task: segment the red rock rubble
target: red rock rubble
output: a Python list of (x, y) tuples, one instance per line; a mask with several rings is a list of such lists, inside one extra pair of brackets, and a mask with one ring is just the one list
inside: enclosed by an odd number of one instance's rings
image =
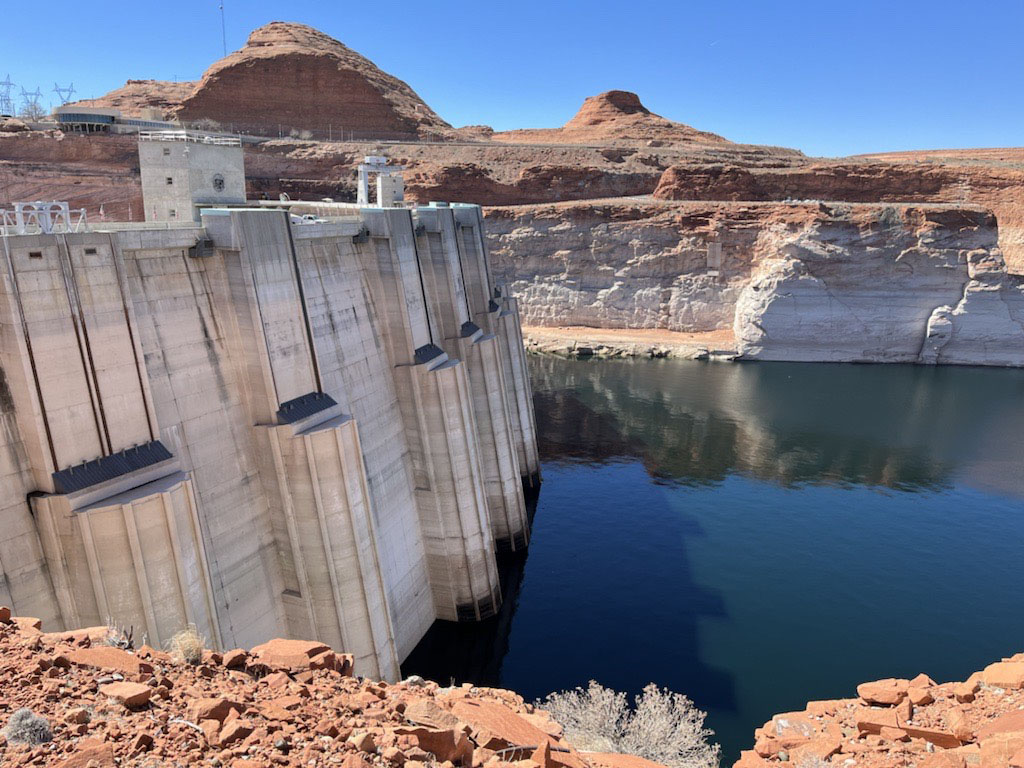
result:
[(466, 686), (448, 689), (414, 678), (393, 685), (352, 676), (352, 657), (315, 642), (275, 639), (247, 651), (237, 648), (224, 653), (203, 651), (201, 662), (192, 665), (146, 645), (132, 651), (102, 644), (109, 634), (106, 626), (53, 634), (42, 632), (37, 619), (14, 617), (0, 606), (0, 726), (7, 723), (12, 713), (25, 706), (51, 723), (53, 740), (37, 746), (15, 743), (0, 734), (0, 763), (4, 766), (57, 766), (61, 768), (102, 768), (106, 766), (208, 765), (229, 768), (269, 768), (273, 766), (342, 766), (346, 768), (397, 768), (405, 764), (456, 768), (659, 768), (656, 764), (625, 756), (580, 754), (563, 739), (560, 725), (509, 691)]
[(809, 702), (804, 711), (779, 714), (756, 731), (754, 749), (743, 752), (733, 768), (771, 768), (781, 763), (797, 766), (820, 760), (851, 768), (1024, 768), (1024, 652), (990, 665), (961, 682), (937, 684), (924, 673), (912, 679), (885, 679), (858, 685), (858, 698)]

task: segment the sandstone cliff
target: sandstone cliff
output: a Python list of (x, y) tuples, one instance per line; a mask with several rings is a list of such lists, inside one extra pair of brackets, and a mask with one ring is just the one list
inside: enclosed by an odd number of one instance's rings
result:
[(761, 261), (737, 301), (734, 329), (741, 354), (749, 358), (785, 360), (950, 363), (1018, 366), (1024, 364), (1024, 279), (1007, 274), (996, 240), (995, 218), (988, 212), (975, 209), (931, 209), (841, 205), (821, 208), (827, 216), (813, 222), (796, 237), (780, 239), (770, 255)]
[(175, 110), (175, 117), (185, 121), (211, 120), (239, 131), (268, 135), (287, 134), (292, 130), (350, 132), (361, 138), (367, 134), (380, 138), (412, 138), (450, 133), (450, 126), (435, 114), (407, 84), (377, 68), (372, 62), (322, 32), (301, 24), (274, 22), (253, 31), (243, 48), (214, 63), (205, 73), (193, 92)]
[(1024, 151), (994, 150), (975, 154), (885, 156), (880, 160), (854, 158), (836, 161), (819, 160), (806, 165), (781, 168), (742, 168), (732, 164), (684, 163), (667, 169), (653, 194), (654, 198), (670, 200), (715, 200), (760, 201), (811, 200), (858, 202), (942, 202), (981, 205), (990, 208), (998, 217), (1000, 245), (1012, 272), (1024, 272), (1024, 164)]
[(352, 659), (320, 643), (277, 639), (251, 649), (219, 653), (202, 649), (198, 638), (186, 636), (175, 655), (140, 644), (136, 650), (127, 635), (103, 626), (68, 632), (42, 633), (38, 619), (11, 617), (9, 609), (0, 606), (0, 722), (10, 726), (13, 712), (23, 707), (46, 719), (52, 738), (36, 745), (18, 741), (27, 728), (0, 730), (0, 762), (4, 765), (49, 765), (64, 768), (123, 765), (217, 765), (235, 768), (337, 764), (352, 768), (397, 768), (405, 763), (484, 768), (660, 768), (654, 763), (633, 757), (578, 752), (562, 738), (562, 727), (511, 691), (475, 687), (447, 688), (416, 678), (390, 684), (353, 676)]
[(1021, 278), (1007, 273), (998, 245), (995, 216), (982, 209), (952, 206), (893, 206), (864, 204), (653, 202), (594, 201), (553, 206), (524, 206), (489, 209), (487, 219), (495, 272), (516, 291), (526, 324), (540, 326), (583, 326), (699, 332), (733, 328), (741, 356), (758, 359), (871, 361), (1024, 365), (1024, 291)]

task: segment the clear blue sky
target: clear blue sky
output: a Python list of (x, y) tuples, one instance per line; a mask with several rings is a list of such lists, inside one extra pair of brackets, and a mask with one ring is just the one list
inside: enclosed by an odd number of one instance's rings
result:
[[(738, 141), (793, 146), (813, 155), (838, 155), (889, 150), (1024, 145), (1024, 0), (985, 1), (817, 0), (810, 2), (645, 1), (611, 2), (500, 2), (418, 3), (366, 1), (225, 0), (228, 51), (241, 47), (251, 29), (273, 20), (300, 21), (320, 28), (410, 84), (442, 117), (454, 125), (488, 123), (497, 129), (558, 126), (572, 115), (586, 96), (613, 88), (636, 91), (652, 111)], [(0, 36), (0, 77), (43, 89), (49, 106), (54, 81), (74, 81), (79, 98), (99, 95), (131, 78), (196, 79), (222, 52), (218, 0), (176, 0), (172, 2), (53, 0), (42, 5), (4, 0)]]

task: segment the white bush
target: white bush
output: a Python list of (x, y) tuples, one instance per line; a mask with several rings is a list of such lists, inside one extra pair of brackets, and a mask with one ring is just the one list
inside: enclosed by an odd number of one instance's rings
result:
[(564, 727), (567, 740), (580, 750), (632, 754), (675, 768), (717, 768), (721, 748), (709, 741), (714, 732), (704, 727), (705, 715), (685, 696), (649, 683), (630, 708), (625, 693), (612, 691), (591, 680), (587, 688), (551, 694), (536, 705), (547, 710)]

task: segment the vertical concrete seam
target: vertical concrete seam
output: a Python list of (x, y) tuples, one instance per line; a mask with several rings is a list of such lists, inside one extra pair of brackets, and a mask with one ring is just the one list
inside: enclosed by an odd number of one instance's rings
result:
[(104, 408), (96, 368), (94, 363), (85, 315), (80, 296), (72, 257), (66, 234), (61, 233), (57, 242), (63, 242), (63, 252), (58, 244), (58, 249), (69, 307), (73, 325), (75, 325), (83, 371), (93, 404), (94, 414), (101, 450), (108, 455), (114, 453)]
[(223, 636), (220, 628), (219, 617), (214, 600), (214, 594), (208, 566), (207, 555), (200, 525), (199, 510), (191, 478), (187, 478), (184, 484), (187, 493), (192, 537), (196, 544), (197, 550), (197, 565), (199, 569), (208, 613), (217, 647), (223, 648)]
[[(131, 504), (121, 504), (121, 510), (124, 523), (129, 542), (129, 547), (146, 622), (149, 639), (154, 642), (159, 643), (161, 639), (158, 632), (145, 564), (137, 529), (133, 508)], [(166, 508), (166, 493), (160, 493), (160, 502)]]
[(0, 239), (3, 241), (7, 267), (22, 329), (22, 334), (30, 367), (31, 374), (38, 402), (40, 415), (44, 429), (52, 462), (53, 472), (59, 469), (52, 432), (50, 427), (34, 354), (31, 343), (28, 324), (25, 314), (23, 302), (8, 242), (6, 230)]
[(83, 536), (87, 560), (98, 608), (101, 613), (98, 620), (106, 622), (110, 620), (111, 616), (106, 594), (98, 561), (98, 552), (95, 544), (88, 512), (74, 513), (80, 524)]
[(143, 371), (139, 356), (139, 347), (137, 346), (135, 333), (133, 329), (133, 317), (130, 311), (125, 291), (127, 281), (122, 272), (120, 263), (123, 257), (118, 240), (110, 232), (107, 236), (113, 263), (126, 327), (132, 352), (133, 361), (136, 371), (142, 400), (147, 422), (147, 426), (151, 441), (156, 440), (155, 417), (155, 408), (146, 383), (147, 375)]
[(298, 291), (299, 303), (306, 333), (307, 345), (309, 349), (311, 365), (317, 392), (323, 392), (318, 360), (317, 359), (309, 313), (305, 298), (300, 269), (291, 226), (290, 211), (283, 211), (285, 229), (287, 236), (294, 277)]
[[(325, 556), (335, 610), (338, 630), (345, 652), (352, 652), (353, 646), (351, 639), (348, 634), (334, 557), (319, 481), (319, 474), (316, 467), (316, 462), (311, 435), (303, 435), (302, 440), (306, 449), (307, 466), (311, 482), (314, 504), (321, 535), (321, 545)], [(319, 627), (313, 630), (319, 635)]]
[[(54, 585), (58, 606), (65, 628), (73, 628), (81, 626), (81, 617), (67, 577), (67, 560), (63, 544), (54, 520), (55, 512), (51, 504), (47, 503), (45, 509), (36, 514), (37, 526), (41, 522), (43, 527), (48, 529), (51, 546), (55, 548), (57, 574), (53, 573), (55, 569), (50, 563), (50, 577)], [(46, 557), (46, 548), (43, 544), (40, 536), (44, 555)]]
[(301, 596), (306, 605), (307, 617), (311, 631), (315, 636), (318, 624), (313, 604), (300, 540), (294, 515), (294, 504), (288, 482), (288, 475), (283, 460), (277, 429), (271, 428), (270, 440), (271, 450), (278, 475), (286, 526), (289, 538), (289, 544), (293, 554), (297, 579), (301, 590)]
[[(363, 497), (366, 510), (366, 520), (375, 574), (380, 592), (384, 616), (390, 660), (397, 674), (400, 674), (400, 663), (397, 652), (397, 645), (391, 615), (391, 607), (388, 602), (384, 579), (380, 565), (380, 560), (377, 542), (377, 534), (373, 519), (372, 500), (370, 496), (358, 427), (357, 423), (353, 419), (353, 427), (350, 434), (354, 445), (355, 454), (359, 457), (359, 465), (357, 473), (357, 478)], [(347, 472), (343, 465), (343, 473)]]
[(165, 519), (168, 529), (175, 570), (185, 618), (187, 624), (196, 625), (196, 617), (189, 599), (189, 593), (187, 577), (185, 573), (179, 538), (179, 533), (177, 522), (174, 518), (174, 511), (172, 507), (164, 506)]

